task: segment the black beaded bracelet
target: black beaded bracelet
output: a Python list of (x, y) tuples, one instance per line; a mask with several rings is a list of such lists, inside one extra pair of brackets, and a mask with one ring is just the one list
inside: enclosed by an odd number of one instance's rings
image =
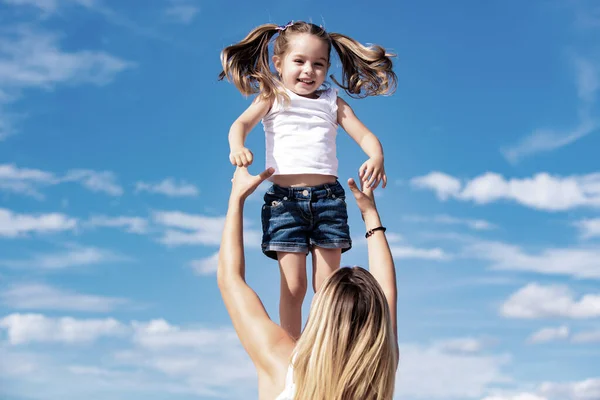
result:
[(373, 235), (375, 231), (381, 231), (385, 232), (386, 230), (386, 228), (382, 226), (380, 226), (375, 228), (374, 228), (366, 232), (365, 237), (366, 238), (368, 238)]

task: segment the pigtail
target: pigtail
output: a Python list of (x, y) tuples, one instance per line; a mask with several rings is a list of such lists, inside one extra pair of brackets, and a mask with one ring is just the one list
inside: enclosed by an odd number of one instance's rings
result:
[(392, 62), (390, 57), (395, 57), (395, 54), (387, 53), (383, 47), (376, 45), (367, 47), (347, 36), (337, 33), (329, 33), (333, 47), (334, 47), (342, 63), (342, 83), (339, 83), (332, 74), (331, 78), (335, 83), (346, 91), (351, 97), (362, 98), (370, 96), (383, 95), (389, 95), (395, 92), (397, 85), (397, 77), (392, 68)]
[(273, 99), (278, 93), (277, 87), (279, 86), (270, 69), (268, 46), (273, 36), (279, 31), (277, 25), (273, 24), (266, 24), (253, 29), (243, 40), (236, 44), (226, 47), (221, 53), (221, 62), (224, 70), (219, 74), (219, 80), (226, 79), (234, 84), (243, 95), (248, 95), (259, 93), (264, 99)]

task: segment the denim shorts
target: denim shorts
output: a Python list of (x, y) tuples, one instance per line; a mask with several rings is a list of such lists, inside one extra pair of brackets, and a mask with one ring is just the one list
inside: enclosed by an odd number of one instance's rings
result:
[(309, 250), (315, 246), (331, 249), (342, 249), (343, 253), (351, 248), (351, 243), (344, 189), (337, 180), (335, 183), (321, 185), (313, 187), (282, 187), (274, 184), (265, 192), (261, 215), (263, 232), (262, 245), (262, 251), (270, 258), (277, 259), (277, 252), (296, 252), (308, 254)]

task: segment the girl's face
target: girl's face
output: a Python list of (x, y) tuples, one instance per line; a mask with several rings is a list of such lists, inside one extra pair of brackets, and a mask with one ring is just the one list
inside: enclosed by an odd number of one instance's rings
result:
[(307, 34), (296, 34), (289, 38), (287, 52), (282, 56), (273, 56), (273, 62), (278, 72), (285, 87), (300, 96), (315, 98), (315, 91), (318, 90), (325, 80), (329, 66), (329, 47), (326, 42), (313, 35)]

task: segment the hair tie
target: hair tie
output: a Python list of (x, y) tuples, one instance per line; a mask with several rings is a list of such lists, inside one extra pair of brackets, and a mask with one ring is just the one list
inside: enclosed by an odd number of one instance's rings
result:
[(289, 27), (293, 25), (294, 23), (292, 20), (285, 25), (280, 25), (275, 28), (279, 31), (284, 31)]

